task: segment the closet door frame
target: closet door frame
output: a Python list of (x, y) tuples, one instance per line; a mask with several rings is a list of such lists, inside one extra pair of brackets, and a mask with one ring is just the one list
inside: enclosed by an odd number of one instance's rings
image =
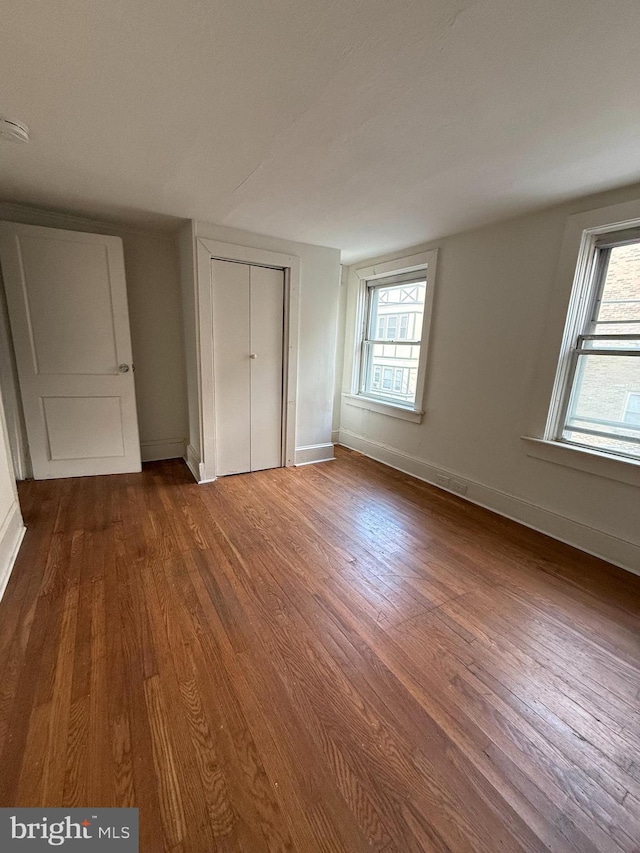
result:
[(290, 255), (197, 237), (197, 256), (196, 294), (198, 370), (200, 432), (201, 438), (200, 483), (216, 480), (215, 390), (214, 375), (213, 304), (212, 260), (232, 261), (284, 270), (283, 377), (283, 426), (282, 467), (289, 467), (295, 465), (295, 432), (297, 405), (297, 382), (299, 318), (300, 260), (297, 256)]

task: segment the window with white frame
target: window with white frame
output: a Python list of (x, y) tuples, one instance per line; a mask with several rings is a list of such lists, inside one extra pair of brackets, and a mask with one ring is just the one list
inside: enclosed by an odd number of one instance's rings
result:
[(365, 332), (362, 343), (360, 389), (363, 394), (406, 406), (413, 406), (415, 402), (420, 358), (427, 281), (423, 271), (381, 281), (367, 282), (366, 293)]
[(640, 228), (613, 228), (584, 235), (565, 333), (565, 350), (560, 358), (558, 392), (552, 410), (554, 439), (560, 442), (633, 460), (640, 460)]
[(417, 422), (421, 420), (433, 296), (437, 256), (437, 249), (420, 254), (355, 270), (351, 273), (358, 282), (356, 313), (357, 336), (354, 350), (352, 391), (345, 395), (348, 404)]

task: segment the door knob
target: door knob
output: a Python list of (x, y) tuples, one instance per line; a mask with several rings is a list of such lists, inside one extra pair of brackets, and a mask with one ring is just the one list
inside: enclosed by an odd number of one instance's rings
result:
[(255, 353), (251, 353), (250, 356), (251, 359), (255, 359), (257, 358), (257, 354)]
[(123, 373), (127, 373), (130, 369), (129, 365), (125, 364), (120, 364), (118, 370), (119, 368), (119, 372)]

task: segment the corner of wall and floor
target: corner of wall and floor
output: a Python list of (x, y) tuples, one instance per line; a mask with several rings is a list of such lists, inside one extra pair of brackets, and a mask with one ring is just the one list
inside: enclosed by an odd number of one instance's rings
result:
[[(564, 232), (570, 217), (613, 205), (622, 205), (640, 199), (640, 184), (587, 197), (377, 257), (364, 259), (345, 270), (340, 322), (343, 369), (336, 382), (333, 431), (338, 443), (634, 573), (640, 575), (639, 478), (632, 469), (624, 479), (533, 456), (522, 436), (538, 436), (530, 422), (543, 416), (549, 406), (548, 389), (540, 393), (540, 375), (555, 371), (557, 353), (546, 332), (551, 328), (559, 346), (566, 315), (566, 302), (557, 277)], [(359, 280), (355, 270), (435, 248), (440, 249), (428, 360), (423, 422), (418, 425), (350, 405), (344, 394), (351, 393)]]

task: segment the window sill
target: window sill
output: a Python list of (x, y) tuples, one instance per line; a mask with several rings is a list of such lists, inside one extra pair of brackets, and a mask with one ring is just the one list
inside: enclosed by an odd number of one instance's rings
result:
[(360, 395), (348, 394), (342, 394), (346, 404), (355, 407), (401, 419), (415, 423), (421, 423), (425, 412), (407, 408)]
[(523, 435), (521, 439), (525, 442), (527, 455), (550, 462), (590, 473), (599, 476), (636, 486), (640, 486), (640, 461), (622, 459), (613, 455), (597, 451), (593, 451), (554, 441), (544, 440)]

